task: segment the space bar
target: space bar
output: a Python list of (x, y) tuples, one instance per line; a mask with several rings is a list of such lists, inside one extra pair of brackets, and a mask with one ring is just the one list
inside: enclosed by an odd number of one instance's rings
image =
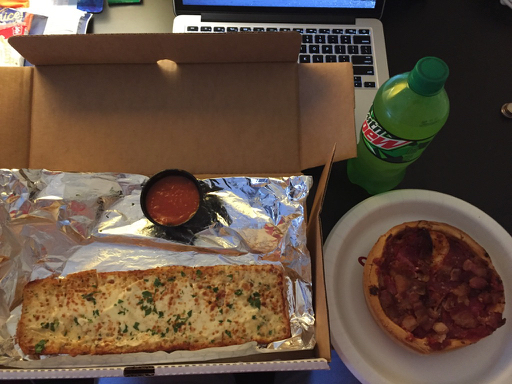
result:
[(354, 65), (353, 67), (353, 71), (354, 75), (373, 75), (375, 74), (373, 66), (362, 66)]

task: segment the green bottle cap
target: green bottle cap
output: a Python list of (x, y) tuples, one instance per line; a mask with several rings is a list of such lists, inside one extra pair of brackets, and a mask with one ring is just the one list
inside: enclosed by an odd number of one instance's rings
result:
[(443, 89), (443, 87), (449, 74), (449, 69), (446, 63), (441, 59), (434, 57), (424, 57), (418, 61), (413, 70), (408, 74), (408, 83), (410, 88), (417, 93), (424, 96), (433, 96)]

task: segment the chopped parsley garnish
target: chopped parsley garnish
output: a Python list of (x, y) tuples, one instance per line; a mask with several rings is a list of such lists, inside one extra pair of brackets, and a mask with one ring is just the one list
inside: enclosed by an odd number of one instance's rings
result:
[(35, 346), (35, 353), (39, 354), (42, 353), (45, 347), (47, 340), (40, 340)]
[(93, 292), (86, 294), (81, 295), (83, 299), (85, 299), (87, 301), (93, 302), (94, 305), (96, 305), (96, 300), (93, 295), (100, 292), (96, 291), (93, 291)]
[(186, 325), (189, 319), (191, 318), (192, 314), (192, 310), (191, 310), (187, 312), (187, 317), (183, 316), (182, 318), (179, 314), (174, 316), (175, 318), (173, 323), (171, 324), (172, 318), (168, 318), (167, 323), (172, 325), (174, 332), (177, 333), (181, 327), (181, 326)]
[(197, 271), (196, 269), (196, 274), (199, 278), (202, 274), (202, 271), (198, 269)]
[(184, 277), (186, 276), (185, 272), (181, 271), (181, 276)]
[(261, 308), (261, 304), (260, 295), (258, 292), (254, 292), (249, 296), (248, 301), (252, 307), (259, 309)]
[(147, 291), (143, 291), (142, 293), (143, 299), (144, 299), (149, 302), (152, 302), (153, 300), (153, 296), (151, 292)]
[(154, 282), (154, 286), (157, 287), (159, 287), (163, 285), (159, 278), (156, 278)]
[(229, 330), (225, 330), (225, 332), (231, 339), (232, 335), (231, 332)]
[(49, 329), (53, 332), (55, 332), (55, 331), (59, 325), (59, 321), (57, 320), (53, 321), (55, 322), (47, 322), (41, 323), (41, 328), (45, 329)]
[[(143, 291), (142, 294), (142, 298), (136, 305), (140, 305), (140, 309), (145, 312), (144, 313), (146, 317), (152, 313), (159, 314), (154, 303), (153, 294), (149, 291)], [(146, 302), (149, 305), (145, 305)]]
[(243, 290), (242, 289), (238, 289), (233, 293), (237, 296), (239, 296), (243, 294)]
[(135, 322), (133, 326), (133, 327), (135, 330), (139, 330), (139, 326), (140, 324), (139, 322)]

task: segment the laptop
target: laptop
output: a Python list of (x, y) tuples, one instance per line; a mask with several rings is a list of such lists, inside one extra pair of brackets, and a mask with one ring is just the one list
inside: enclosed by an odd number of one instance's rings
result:
[(283, 31), (295, 30), (302, 34), (302, 43), (298, 63), (336, 62), (347, 61), (352, 62), (354, 70), (355, 100), (355, 123), (358, 140), (361, 126), (372, 103), (378, 88), (389, 78), (383, 27), (380, 20), (386, 0), (174, 0), (175, 17), (173, 27), (173, 33), (221, 33)]

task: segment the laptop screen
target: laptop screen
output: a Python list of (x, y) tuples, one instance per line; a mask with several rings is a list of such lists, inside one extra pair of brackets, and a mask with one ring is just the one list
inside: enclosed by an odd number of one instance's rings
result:
[(385, 0), (174, 0), (175, 11), (176, 15), (186, 14), (217, 15), (227, 15), (231, 14), (240, 15), (246, 14), (284, 15), (291, 16), (306, 15), (309, 17), (313, 15), (321, 16), (325, 16), (332, 20), (340, 17), (357, 18), (365, 17), (374, 18), (380, 18), (384, 6)]
[(253, 7), (257, 6), (262, 7), (302, 7), (325, 8), (375, 8), (376, 0), (319, 0), (315, 1), (307, 0), (183, 0), (183, 5), (200, 5), (223, 6), (238, 6)]

